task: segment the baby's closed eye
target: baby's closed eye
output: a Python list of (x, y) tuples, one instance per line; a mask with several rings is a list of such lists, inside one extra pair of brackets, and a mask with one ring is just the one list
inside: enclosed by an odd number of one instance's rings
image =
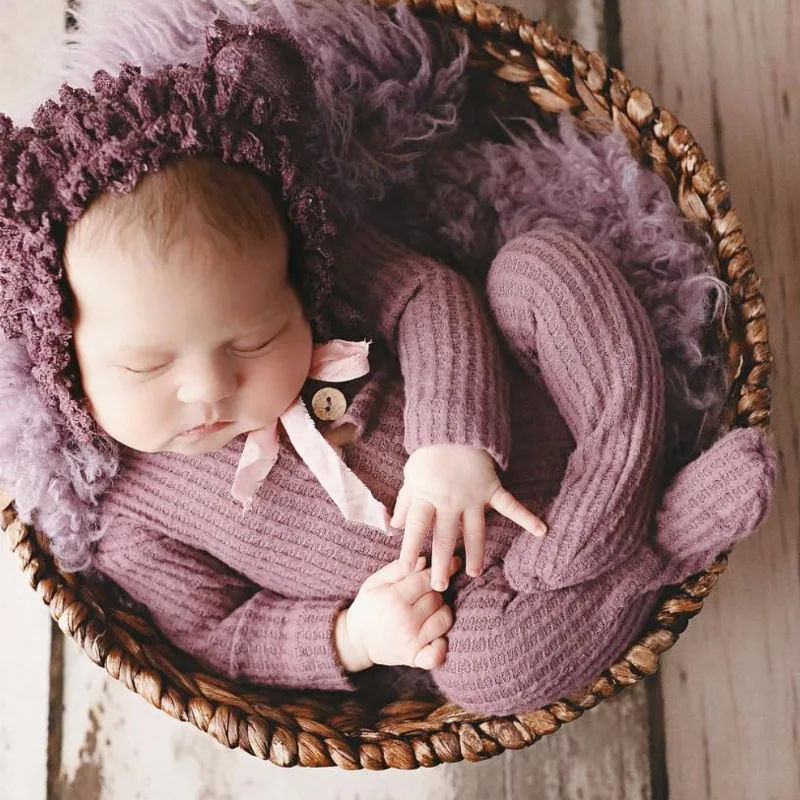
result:
[(260, 355), (268, 349), (269, 345), (273, 343), (277, 337), (272, 337), (254, 346), (236, 346), (232, 348), (232, 352), (239, 356), (250, 357)]
[(166, 361), (160, 361), (156, 363), (142, 364), (126, 364), (116, 365), (123, 371), (137, 375), (153, 375), (166, 370), (172, 362), (171, 359)]
[(252, 357), (261, 355), (269, 349), (270, 345), (274, 343), (290, 326), (291, 320), (286, 320), (281, 326), (279, 330), (275, 331), (273, 326), (272, 332), (266, 335), (263, 330), (260, 334), (250, 335), (233, 343), (230, 348), (231, 352), (239, 356), (246, 357)]

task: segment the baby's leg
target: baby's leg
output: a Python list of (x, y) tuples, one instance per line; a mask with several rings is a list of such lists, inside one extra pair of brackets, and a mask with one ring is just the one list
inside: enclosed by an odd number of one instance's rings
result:
[(598, 579), (577, 586), (525, 595), (510, 588), (500, 564), (493, 564), (478, 578), (467, 581), (458, 578), (454, 609), (454, 625), (448, 633), (448, 653), (444, 664), (430, 673), (439, 689), (449, 700), (475, 712), (502, 715), (532, 710), (581, 688), (607, 668), (628, 646), (645, 623), (658, 595), (643, 591), (653, 567), (636, 556), (637, 565), (612, 571)]
[(524, 592), (572, 585), (599, 575), (625, 559), (645, 541), (658, 487), (663, 431), (663, 375), (656, 341), (646, 313), (617, 269), (575, 236), (560, 230), (547, 230), (519, 237), (501, 249), (487, 278), (487, 298), (498, 329), (523, 369), (541, 378), (577, 442), (559, 491), (547, 516), (549, 534), (540, 540), (521, 533), (507, 554), (505, 570), (512, 587)]

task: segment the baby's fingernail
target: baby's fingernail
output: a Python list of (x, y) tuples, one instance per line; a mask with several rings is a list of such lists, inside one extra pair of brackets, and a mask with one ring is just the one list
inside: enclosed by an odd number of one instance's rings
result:
[(447, 589), (447, 582), (441, 579), (437, 579), (432, 582), (432, 587), (435, 591), (442, 592)]
[(539, 524), (534, 530), (534, 536), (541, 537), (545, 536), (548, 530), (547, 526), (543, 524)]

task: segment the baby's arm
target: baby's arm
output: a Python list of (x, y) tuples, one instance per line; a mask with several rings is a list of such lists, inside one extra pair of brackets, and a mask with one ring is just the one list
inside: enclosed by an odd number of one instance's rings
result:
[(309, 600), (289, 599), (259, 588), (210, 555), (169, 538), (132, 525), (116, 524), (98, 543), (94, 566), (149, 609), (156, 624), (174, 644), (228, 677), (274, 686), (328, 690), (355, 690), (337, 653), (334, 635), (337, 617), (347, 604), (346, 600)]
[(383, 337), (399, 359), (405, 386), (405, 447), (409, 454), (424, 446), (436, 444), (456, 444), (487, 450), (502, 469), (506, 469), (510, 447), (510, 404), (506, 372), (490, 318), (474, 287), (464, 278), (438, 262), (415, 253), (371, 228), (353, 235), (343, 252), (339, 268), (345, 289), (359, 309), (366, 314), (369, 326)]

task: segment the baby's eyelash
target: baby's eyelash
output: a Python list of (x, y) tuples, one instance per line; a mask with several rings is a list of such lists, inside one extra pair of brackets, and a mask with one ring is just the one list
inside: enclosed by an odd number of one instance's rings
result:
[(243, 355), (253, 355), (266, 349), (277, 337), (273, 337), (253, 348), (233, 348), (233, 352)]
[(169, 366), (169, 361), (154, 367), (150, 367), (145, 369), (136, 369), (122, 365), (122, 369), (130, 373), (138, 375), (146, 375), (155, 373)]

